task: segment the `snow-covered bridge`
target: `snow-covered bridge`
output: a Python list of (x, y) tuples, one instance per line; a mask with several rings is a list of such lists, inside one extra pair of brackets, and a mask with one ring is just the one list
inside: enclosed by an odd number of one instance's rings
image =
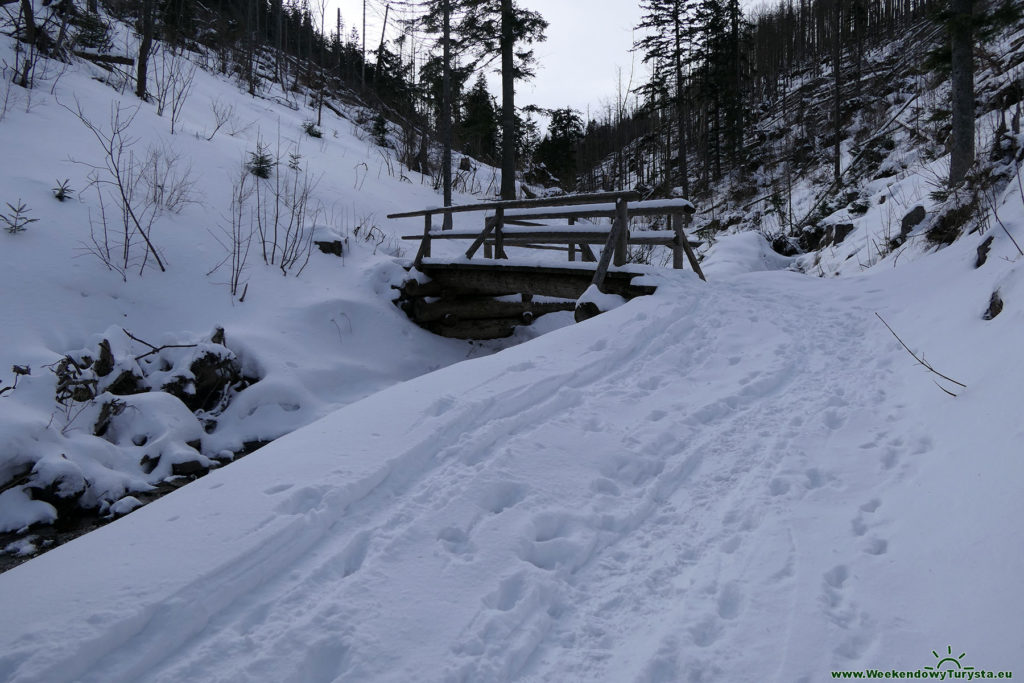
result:
[[(626, 268), (630, 245), (665, 246), (672, 249), (674, 269), (683, 269), (684, 258), (703, 279), (703, 275), (684, 228), (684, 217), (695, 210), (686, 199), (642, 200), (637, 192), (614, 192), (492, 202), (426, 209), (388, 215), (390, 219), (424, 218), (423, 235), (408, 235), (403, 238), (421, 242), (410, 268), (413, 276), (402, 285), (399, 303), (414, 321), (436, 333), (459, 338), (490, 338), (508, 336), (517, 324), (528, 324), (541, 314), (575, 309), (577, 321), (591, 317), (603, 309), (598, 299), (609, 294), (627, 299), (654, 292), (654, 286), (632, 283), (642, 270)], [(435, 230), (433, 217), (440, 214), (448, 227), (452, 213), (485, 212), (483, 230)], [(509, 259), (506, 248), (566, 252), (570, 263), (557, 266), (531, 259)], [(468, 250), (453, 258), (431, 258), (434, 240), (472, 240)], [(665, 216), (668, 230), (629, 230), (631, 217)], [(487, 262), (471, 261), (482, 246)], [(566, 220), (567, 226), (537, 221)], [(602, 246), (597, 257), (590, 245)], [(608, 218), (610, 225), (592, 222)], [(579, 220), (591, 222), (577, 226)]]

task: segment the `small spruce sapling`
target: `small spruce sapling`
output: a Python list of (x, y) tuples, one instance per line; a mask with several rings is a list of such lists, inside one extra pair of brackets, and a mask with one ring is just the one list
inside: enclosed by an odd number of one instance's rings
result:
[(57, 182), (57, 186), (52, 189), (54, 196), (57, 200), (62, 202), (69, 198), (75, 192), (70, 186), (70, 179), (66, 179), (62, 181), (58, 180)]
[(387, 135), (388, 131), (387, 122), (383, 115), (383, 114), (378, 113), (373, 120), (372, 129), (371, 133), (377, 145), (384, 147), (387, 147)]
[(249, 152), (250, 158), (248, 164), (249, 171), (255, 176), (259, 178), (266, 179), (270, 178), (273, 168), (277, 163), (269, 153), (265, 145), (261, 143), (257, 143), (257, 148), (255, 152)]
[(38, 219), (28, 217), (29, 210), (19, 197), (17, 206), (7, 203), (9, 211), (6, 215), (0, 215), (0, 220), (6, 225), (6, 229), (9, 234), (15, 234), (24, 231), (27, 225), (37, 221)]
[(318, 128), (314, 122), (310, 121), (303, 122), (303, 129), (306, 134), (311, 137), (316, 138), (322, 138), (322, 131)]

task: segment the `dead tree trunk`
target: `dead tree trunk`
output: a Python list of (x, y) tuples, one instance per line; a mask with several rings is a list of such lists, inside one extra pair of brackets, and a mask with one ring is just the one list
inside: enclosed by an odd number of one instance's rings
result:
[(151, 52), (154, 35), (154, 0), (145, 0), (142, 4), (140, 21), (141, 27), (141, 40), (138, 53), (136, 96), (143, 100), (147, 100), (147, 84), (148, 60)]
[(949, 183), (951, 187), (958, 185), (965, 177), (974, 160), (975, 151), (974, 140), (974, 114), (975, 106), (972, 23), (973, 19), (973, 0), (951, 0), (952, 16), (950, 26), (952, 69), (951, 77), (952, 93), (952, 127), (950, 139), (950, 164)]
[(22, 70), (18, 81), (18, 85), (24, 88), (28, 88), (30, 84), (30, 75), (34, 61), (35, 52), (37, 40), (37, 30), (34, 18), (34, 14), (31, 0), (21, 0), (21, 8), (22, 14), (25, 24), (25, 33), (26, 53)]
[(501, 199), (516, 199), (515, 173), (516, 168), (515, 153), (515, 119), (514, 26), (514, 10), (512, 0), (501, 0), (501, 32), (502, 110), (503, 131), (502, 138), (502, 166)]

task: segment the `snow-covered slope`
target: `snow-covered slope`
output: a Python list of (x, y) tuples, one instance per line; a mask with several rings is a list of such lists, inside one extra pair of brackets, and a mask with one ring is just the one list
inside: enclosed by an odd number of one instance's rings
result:
[[(973, 270), (971, 245), (962, 243), (905, 268), (835, 281), (770, 270), (703, 283), (690, 276), (666, 278), (657, 294), (498, 354), (437, 371), (360, 401), (124, 518), (0, 576), (2, 678), (13, 681), (641, 680), (826, 680), (831, 670), (922, 670), (950, 643), (977, 669), (1021, 669), (1024, 549), (1019, 540), (1022, 424), (1019, 419), (1022, 274), (1016, 261)], [(942, 392), (877, 319), (876, 312), (939, 369), (967, 385), (955, 399)], [(1006, 309), (990, 323), (979, 317), (995, 284), (1005, 293)]]
[[(283, 91), (252, 99), (201, 70), (175, 136), (147, 104), (131, 123), (140, 148), (160, 142), (194, 164), (195, 202), (161, 215), (152, 232), (169, 269), (113, 274), (87, 248), (101, 218), (95, 193), (58, 203), (50, 188), (65, 178), (82, 191), (90, 165), (104, 162), (92, 136), (64, 103), (109, 126), (112, 89), (95, 68), (78, 64), (29, 93), (14, 88), (0, 124), (0, 144), (9, 162), (0, 171), (1, 201), (25, 200), (37, 221), (18, 234), (0, 233), (0, 370), (23, 364), (33, 371), (0, 397), (0, 522), (5, 530), (52, 518), (58, 510), (27, 492), (78, 494), (114, 516), (132, 509), (131, 496), (167, 474), (142, 465), (156, 443), (167, 447), (160, 457), (215, 457), (253, 440), (281, 439), (112, 523), (0, 575), (0, 681), (818, 681), (837, 671), (932, 671), (955, 664), (975, 671), (1024, 671), (1022, 503), (1021, 419), (1024, 274), (1011, 234), (1024, 243), (1024, 193), (1011, 184), (993, 198), (1000, 220), (938, 252), (917, 240), (876, 260), (872, 243), (928, 194), (928, 182), (913, 165), (869, 188), (867, 209), (847, 242), (801, 261), (841, 279), (798, 274), (755, 233), (723, 236), (705, 258), (708, 284), (680, 271), (658, 274), (659, 293), (495, 354), (467, 359), (494, 349), (436, 339), (411, 325), (390, 302), (390, 288), (403, 274), (394, 236), (419, 227), (387, 223), (384, 214), (438, 203), (428, 180), (405, 182), (356, 124), (330, 116), (320, 141), (302, 136), (308, 112), (292, 110)], [(225, 347), (258, 382), (236, 393), (211, 430), (167, 394), (152, 392), (129, 399), (112, 436), (96, 436), (103, 398), (77, 412), (55, 403), (52, 364), (110, 343), (120, 368), (142, 363), (146, 344), (209, 344), (217, 326), (225, 329)], [(234, 181), (259, 140), (277, 142), (285, 166), (296, 151), (319, 182), (312, 196), (327, 209), (317, 233), (342, 238), (345, 259), (314, 252), (301, 274), (265, 265), (255, 245), (244, 271), (248, 292), (231, 294), (221, 262)], [(213, 102), (234, 107), (235, 124), (210, 139)], [(148, 377), (166, 376), (189, 350), (167, 348)], [(886, 325), (908, 346), (950, 380), (921, 368)], [(983, 320), (995, 291), (1003, 303), (997, 317)], [(991, 237), (987, 263), (977, 269), (978, 246)], [(31, 552), (38, 542), (29, 536), (10, 549)]]
[[(385, 214), (439, 203), (430, 179), (400, 167), (394, 151), (377, 147), (359, 120), (370, 121), (365, 109), (346, 107), (347, 120), (325, 109), (320, 139), (308, 136), (303, 127), (316, 117), (300, 95), (271, 87), (254, 99), (228, 79), (199, 68), (172, 135), (168, 113), (157, 117), (155, 104), (140, 102), (117, 76), (81, 60), (69, 65), (43, 61), (34, 89), (24, 90), (0, 78), (0, 216), (22, 203), (31, 222), (14, 235), (0, 229), (0, 518), (0, 533), (27, 530), (28, 534), (0, 536), (0, 551), (30, 554), (52, 543), (52, 533), (34, 536), (29, 524), (72, 524), (81, 507), (106, 515), (136, 504), (132, 495), (147, 491), (178, 468), (214, 466), (256, 443), (266, 442), (392, 384), (495, 348), (439, 339), (413, 326), (391, 303), (391, 286), (402, 281), (400, 234), (423, 228), (387, 222)], [(196, 345), (236, 359), (245, 375), (261, 380), (195, 419), (178, 400), (164, 394), (132, 398), (103, 391), (124, 370), (149, 373), (154, 390), (177, 373), (189, 390), (191, 358), (174, 348), (152, 355), (147, 345)], [(264, 263), (263, 253), (285, 237), (268, 227), (263, 241), (252, 218), (257, 198), (251, 193), (242, 212), (231, 210), (242, 178), (250, 192), (261, 182), (264, 211), (278, 179), (303, 181), (311, 183), (303, 229), (292, 232), (299, 261), (283, 275), (279, 250), (273, 264)], [(126, 269), (117, 190), (107, 169), (112, 161), (80, 116), (111, 140), (124, 176), (137, 176), (135, 210), (153, 215), (151, 196), (166, 197), (179, 189), (173, 206), (161, 198), (149, 235), (167, 270), (162, 273), (147, 253), (141, 236), (134, 231)], [(94, 401), (55, 400), (56, 371), (64, 356), (97, 358), (101, 341), (110, 343), (117, 370), (100, 379)], [(261, 145), (278, 161), (269, 180), (258, 181), (243, 169)], [(97, 437), (100, 410), (113, 400), (125, 406), (108, 433)], [(342, 241), (343, 258), (321, 253), (310, 240)], [(13, 41), (0, 37), (0, 58), (14, 64)], [(66, 180), (72, 191), (65, 201), (57, 201), (52, 190)], [(209, 341), (217, 327), (225, 329), (225, 345), (211, 348)], [(233, 227), (240, 238), (233, 272), (231, 253)], [(116, 144), (115, 126), (129, 121)], [(11, 375), (16, 364), (31, 375)], [(90, 368), (79, 379), (93, 379)]]

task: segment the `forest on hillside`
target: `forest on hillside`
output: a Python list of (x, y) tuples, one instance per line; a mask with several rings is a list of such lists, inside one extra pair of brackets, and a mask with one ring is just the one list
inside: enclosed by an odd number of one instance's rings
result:
[[(452, 182), (429, 149), (437, 145), (522, 174), (531, 184), (590, 190), (638, 186), (662, 195), (677, 186), (687, 195), (705, 193), (727, 177), (740, 186), (765, 152), (763, 117), (774, 109), (805, 109), (817, 121), (809, 135), (822, 150), (831, 145), (834, 164), (838, 165), (840, 132), (869, 102), (874, 67), (868, 54), (913, 31), (921, 36), (924, 63), (903, 66), (945, 76), (952, 70), (951, 31), (969, 16), (970, 40), (981, 51), (992, 34), (1020, 19), (1020, 6), (1010, 0), (946, 1), (938, 0), (782, 0), (745, 13), (739, 0), (639, 0), (643, 14), (635, 49), (649, 69), (644, 82), (623, 84), (589, 120), (571, 107), (542, 110), (515, 102), (515, 83), (534, 76), (532, 44), (544, 40), (545, 18), (509, 0), (429, 0), (391, 3), (413, 19), (395, 20), (376, 46), (338, 11), (330, 17), (326, 0), (108, 0), (99, 11), (99, 0), (52, 2), (36, 10), (30, 0), (2, 0), (4, 31), (20, 39), (17, 63), (4, 65), (5, 77), (30, 88), (41, 56), (69, 59), (73, 54), (108, 63), (133, 63), (135, 92), (140, 99), (162, 98), (167, 87), (147, 81), (147, 63), (168, 51), (201, 53), (254, 96), (275, 83), (302, 96), (320, 126), (323, 108), (354, 97), (378, 111), (374, 127), (380, 143), (386, 143), (386, 119), (403, 130), (398, 152), (408, 168), (434, 174), (439, 187)], [(808, 80), (829, 78), (829, 102), (794, 98), (794, 87)], [(136, 26), (136, 45), (113, 45), (108, 24), (112, 16)], [(489, 93), (483, 73), (493, 68), (502, 72), (502, 93)], [(803, 151), (798, 144), (789, 161), (799, 167)], [(1004, 106), (1020, 96), (1006, 92)], [(515, 193), (508, 180), (501, 192)]]

